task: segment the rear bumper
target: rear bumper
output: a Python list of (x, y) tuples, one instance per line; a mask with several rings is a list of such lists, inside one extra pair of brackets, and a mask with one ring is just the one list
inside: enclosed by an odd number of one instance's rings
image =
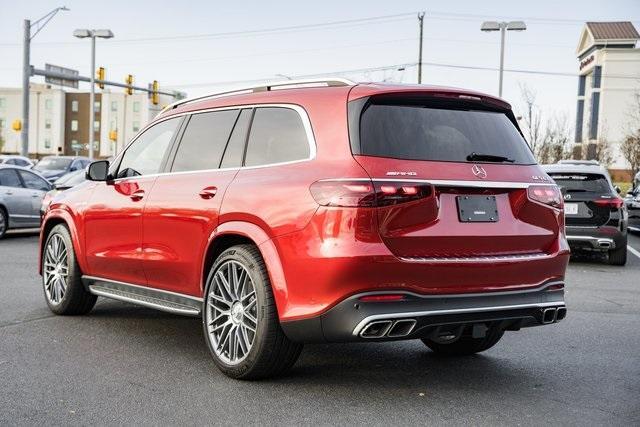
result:
[(562, 282), (552, 281), (532, 290), (475, 294), (432, 295), (426, 296), (405, 292), (403, 301), (383, 302), (365, 302), (360, 299), (366, 295), (380, 294), (380, 292), (358, 294), (344, 300), (320, 316), (301, 320), (282, 322), (283, 331), (290, 339), (300, 342), (339, 342), (410, 339), (428, 337), (441, 327), (473, 325), (498, 325), (501, 329), (516, 330), (525, 327), (537, 326), (562, 320), (566, 313), (564, 298), (564, 286)]
[(617, 227), (610, 226), (590, 227), (576, 227), (566, 226), (567, 241), (572, 249), (576, 249), (601, 250), (605, 251), (617, 248), (624, 244), (624, 233), (620, 231)]

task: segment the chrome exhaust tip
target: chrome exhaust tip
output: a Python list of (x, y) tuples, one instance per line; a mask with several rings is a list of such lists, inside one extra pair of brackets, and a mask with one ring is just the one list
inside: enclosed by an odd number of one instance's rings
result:
[(566, 307), (560, 307), (557, 309), (556, 316), (556, 322), (558, 322), (562, 320), (566, 317), (567, 309)]
[(557, 309), (555, 308), (547, 308), (542, 310), (542, 323), (545, 324), (550, 324), (555, 322), (557, 313)]
[(391, 338), (402, 337), (409, 335), (413, 330), (417, 322), (416, 320), (412, 319), (403, 319), (395, 322), (386, 335)]
[(598, 247), (602, 249), (608, 249), (612, 248), (612, 241), (609, 239), (598, 239), (597, 242)]
[(360, 337), (370, 339), (383, 337), (389, 330), (391, 328), (392, 322), (391, 320), (384, 320), (380, 321), (375, 321), (370, 323), (366, 325), (360, 333)]

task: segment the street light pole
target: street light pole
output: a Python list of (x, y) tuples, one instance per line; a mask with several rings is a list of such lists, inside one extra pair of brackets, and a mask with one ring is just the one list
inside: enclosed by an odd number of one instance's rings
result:
[(88, 150), (89, 158), (93, 161), (94, 155), (95, 121), (95, 75), (96, 71), (95, 64), (95, 55), (96, 37), (108, 39), (114, 36), (112, 31), (107, 29), (90, 30), (88, 29), (79, 29), (74, 31), (73, 35), (78, 38), (91, 38), (91, 62), (90, 85), (91, 84), (89, 105), (90, 112), (89, 116), (90, 120), (89, 127), (89, 135)]
[(424, 18), (425, 12), (418, 13), (419, 27), (419, 44), (418, 67), (418, 84), (422, 84), (422, 69), (423, 63), (422, 59), (423, 53), (423, 30)]
[(90, 77), (91, 79), (90, 84), (91, 88), (90, 93), (90, 115), (89, 138), (89, 159), (94, 160), (94, 149), (95, 127), (95, 59), (95, 47), (96, 39), (95, 34), (92, 34), (91, 39), (91, 70)]
[(503, 87), (504, 57), (505, 51), (505, 39), (506, 31), (522, 31), (526, 30), (526, 24), (522, 21), (498, 22), (494, 21), (484, 21), (481, 26), (481, 31), (487, 32), (496, 31), (501, 31), (500, 54), (499, 83), (499, 97), (502, 97)]
[[(29, 83), (31, 74), (30, 55), (30, 42), (59, 11), (68, 11), (69, 9), (63, 6), (55, 9), (36, 21), (32, 24), (30, 20), (25, 19), (23, 25), (24, 29), (23, 44), (23, 61), (22, 96), (22, 116), (21, 139), (21, 147), (20, 152), (23, 157), (28, 157), (29, 143), (28, 139), (29, 135), (29, 95)], [(34, 24), (37, 27), (32, 36), (31, 29)]]

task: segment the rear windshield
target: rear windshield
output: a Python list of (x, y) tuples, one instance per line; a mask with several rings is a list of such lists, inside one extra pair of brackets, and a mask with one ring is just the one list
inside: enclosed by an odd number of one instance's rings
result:
[(611, 189), (609, 183), (605, 176), (598, 174), (550, 174), (551, 177), (560, 188), (563, 193), (580, 192), (586, 192), (604, 194), (611, 194)]
[(514, 164), (534, 164), (535, 161), (526, 143), (510, 119), (502, 112), (466, 109), (438, 108), (416, 105), (370, 104), (362, 114), (360, 124), (360, 134), (361, 154), (399, 159), (465, 162), (472, 153), (504, 157)]

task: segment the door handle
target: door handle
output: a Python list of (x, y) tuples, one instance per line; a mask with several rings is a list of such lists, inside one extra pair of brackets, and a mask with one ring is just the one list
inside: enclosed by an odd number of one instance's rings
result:
[(132, 201), (139, 201), (142, 199), (143, 199), (145, 193), (144, 190), (137, 190), (128, 197), (130, 197)]
[(217, 192), (217, 188), (214, 186), (210, 186), (212, 187), (207, 187), (201, 190), (199, 194), (201, 198), (205, 199), (206, 200), (211, 199), (215, 196)]
[(11, 191), (6, 191), (5, 194), (8, 195), (13, 195), (13, 192)]

